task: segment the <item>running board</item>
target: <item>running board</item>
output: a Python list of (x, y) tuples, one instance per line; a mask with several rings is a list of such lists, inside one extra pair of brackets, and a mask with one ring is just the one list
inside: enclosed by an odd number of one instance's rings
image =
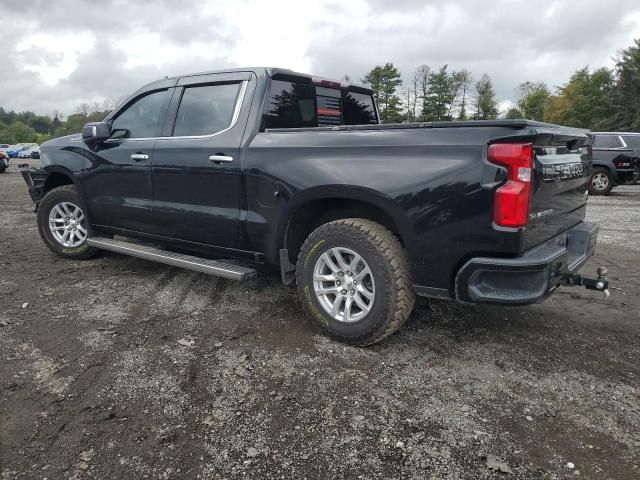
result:
[(93, 247), (160, 263), (239, 281), (243, 281), (255, 278), (257, 272), (253, 269), (248, 267), (182, 254), (156, 248), (151, 246), (100, 237), (91, 237), (87, 239), (87, 245)]

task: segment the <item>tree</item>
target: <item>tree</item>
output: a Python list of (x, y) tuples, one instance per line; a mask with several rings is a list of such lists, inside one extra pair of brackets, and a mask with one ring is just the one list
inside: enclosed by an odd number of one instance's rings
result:
[(439, 121), (452, 119), (451, 111), (456, 95), (456, 81), (454, 74), (447, 72), (447, 65), (443, 65), (438, 71), (429, 73), (427, 89), (423, 99), (423, 105), (421, 115), (421, 121)]
[(586, 67), (575, 72), (567, 83), (559, 88), (557, 94), (551, 97), (544, 116), (545, 121), (562, 124), (570, 126), (595, 130), (610, 130), (616, 127), (620, 107), (616, 105), (614, 92), (615, 84), (615, 78), (612, 71), (606, 68), (600, 68), (592, 72)]
[(623, 130), (640, 131), (640, 39), (636, 39), (632, 46), (622, 51), (618, 56), (616, 65), (617, 83), (615, 90), (615, 102), (620, 106), (618, 118), (613, 119), (616, 129)]
[(88, 116), (90, 112), (90, 108), (89, 104), (85, 103), (83, 103), (79, 105), (77, 109), (77, 113), (82, 115), (85, 117), (87, 117)]
[(457, 76), (457, 80), (460, 100), (458, 107), (458, 111), (457, 120), (467, 120), (467, 108), (469, 91), (471, 87), (473, 80), (473, 76), (468, 70), (464, 69), (454, 74)]
[(37, 133), (42, 134), (47, 134), (51, 133), (52, 129), (52, 120), (47, 116), (36, 116), (28, 123)]
[(543, 82), (535, 83), (528, 81), (519, 85), (518, 92), (517, 106), (523, 117), (519, 117), (539, 121), (543, 121), (546, 108), (550, 100), (551, 94), (547, 85)]
[(363, 83), (370, 85), (374, 93), (374, 97), (378, 106), (380, 117), (382, 123), (390, 123), (402, 121), (401, 104), (401, 100), (397, 93), (397, 89), (402, 83), (400, 72), (397, 69), (392, 63), (387, 63), (383, 66), (375, 66), (363, 79)]
[(482, 120), (495, 119), (498, 114), (498, 109), (497, 102), (495, 98), (495, 94), (490, 77), (485, 73), (476, 84), (475, 110), (474, 119)]
[(418, 110), (418, 106), (420, 106), (420, 110), (422, 110), (423, 101), (427, 94), (429, 83), (429, 77), (431, 70), (429, 66), (422, 64), (413, 73), (411, 84), (413, 95), (411, 107), (411, 115), (414, 120), (417, 120), (420, 116)]
[(36, 131), (25, 123), (21, 121), (16, 121), (7, 127), (6, 132), (8, 139), (7, 141), (11, 143), (20, 143), (35, 142), (38, 135)]
[(62, 123), (59, 117), (59, 113), (56, 109), (56, 111), (54, 111), (54, 117), (51, 123), (51, 131), (52, 133), (58, 130), (60, 127)]
[(513, 107), (507, 111), (506, 116), (507, 119), (521, 119), (525, 118), (521, 111), (517, 108)]

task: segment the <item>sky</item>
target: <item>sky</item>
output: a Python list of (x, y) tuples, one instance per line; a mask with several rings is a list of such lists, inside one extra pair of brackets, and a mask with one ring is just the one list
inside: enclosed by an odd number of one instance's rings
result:
[(616, 53), (640, 37), (640, 2), (636, 0), (316, 0), (99, 0), (0, 0), (0, 104), (4, 109), (50, 114), (57, 110), (66, 116), (77, 111), (80, 104), (122, 99), (142, 85), (165, 76), (239, 66), (277, 66), (328, 77), (360, 79), (375, 65), (393, 61), (407, 83), (417, 67), (423, 64), (436, 68), (448, 63), (450, 69), (469, 69), (477, 80), (484, 72), (490, 75), (502, 106), (515, 97), (517, 84), (526, 81), (543, 81), (552, 87), (563, 84), (577, 68), (613, 66)]

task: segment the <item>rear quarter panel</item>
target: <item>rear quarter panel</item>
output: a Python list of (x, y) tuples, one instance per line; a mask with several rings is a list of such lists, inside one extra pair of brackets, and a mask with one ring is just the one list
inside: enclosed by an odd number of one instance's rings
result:
[[(275, 259), (278, 249), (282, 247), (284, 227), (292, 214), (311, 197), (326, 198), (354, 198), (374, 203), (387, 212), (396, 223), (408, 252), (414, 283), (439, 288), (449, 288), (452, 270), (467, 256), (477, 252), (503, 254), (517, 251), (519, 245), (515, 235), (496, 231), (492, 226), (492, 191), (495, 187), (496, 167), (486, 162), (486, 147), (488, 139), (505, 135), (505, 128), (415, 128), (387, 130), (329, 131), (274, 131), (258, 133), (248, 148), (246, 163), (247, 208), (246, 237), (249, 249), (265, 253), (269, 259)], [(279, 196), (269, 199), (268, 193), (276, 190)]]

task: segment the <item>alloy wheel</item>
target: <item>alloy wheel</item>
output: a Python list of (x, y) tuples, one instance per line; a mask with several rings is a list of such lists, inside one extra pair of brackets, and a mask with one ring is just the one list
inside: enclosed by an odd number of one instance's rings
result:
[(49, 229), (56, 241), (65, 247), (70, 248), (75, 248), (81, 246), (85, 241), (87, 237), (87, 231), (84, 214), (81, 208), (71, 202), (62, 202), (55, 205), (51, 210), (49, 214)]
[(340, 322), (351, 323), (361, 320), (370, 312), (375, 300), (375, 286), (372, 272), (366, 261), (357, 253), (350, 249), (342, 247), (335, 247), (325, 251), (316, 262), (313, 273), (313, 284), (316, 297), (322, 307), (331, 317)]
[(606, 190), (609, 185), (609, 178), (605, 173), (599, 172), (594, 174), (591, 180), (592, 185), (595, 190), (600, 191)]

